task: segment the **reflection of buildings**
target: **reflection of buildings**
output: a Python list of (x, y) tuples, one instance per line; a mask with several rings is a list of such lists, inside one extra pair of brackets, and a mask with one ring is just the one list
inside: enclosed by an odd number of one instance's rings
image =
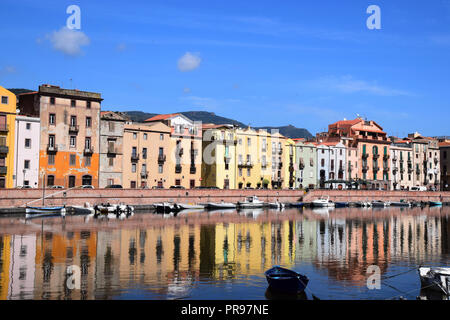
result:
[[(68, 232), (63, 235), (54, 233), (46, 232), (37, 236), (36, 243), (36, 256), (35, 263), (36, 267), (34, 299), (93, 299), (94, 279), (95, 264), (97, 240), (97, 234), (89, 231), (81, 231), (79, 232)], [(68, 266), (75, 265), (80, 266), (81, 274), (81, 281), (80, 290), (68, 290), (66, 285), (67, 281), (66, 272)]]

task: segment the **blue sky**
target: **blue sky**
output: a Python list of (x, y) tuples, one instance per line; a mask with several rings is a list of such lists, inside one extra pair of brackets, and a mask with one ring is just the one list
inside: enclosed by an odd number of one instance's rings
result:
[[(197, 110), (209, 111), (256, 126), (268, 125), (273, 126), (290, 124), (306, 128), (313, 133), (326, 129), (328, 124), (344, 118), (353, 118), (359, 114), (376, 121), (391, 135), (404, 136), (410, 132), (418, 131), (426, 135), (450, 135), (449, 121), (450, 55), (450, 0), (418, 1), (389, 0), (355, 1), (194, 1), (64, 1), (2, 0), (0, 6), (0, 85), (5, 87), (37, 89), (39, 84), (46, 83), (102, 93), (104, 110), (138, 110), (157, 113)], [(73, 3), (81, 8), (81, 28), (75, 37), (63, 32), (67, 17), (66, 8)], [(373, 4), (381, 8), (381, 30), (370, 30), (366, 27), (367, 7)]]

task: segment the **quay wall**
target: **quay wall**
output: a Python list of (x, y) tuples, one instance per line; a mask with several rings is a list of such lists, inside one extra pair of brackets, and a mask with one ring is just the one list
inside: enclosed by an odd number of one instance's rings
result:
[(308, 192), (303, 199), (304, 202), (311, 202), (316, 199), (329, 196), (332, 201), (352, 202), (353, 201), (372, 201), (376, 200), (391, 201), (399, 201), (402, 199), (414, 201), (435, 201), (450, 202), (450, 192), (414, 191), (394, 191), (372, 190), (332, 190), (316, 189)]
[[(263, 201), (270, 202), (278, 200), (281, 202), (299, 202), (305, 193), (301, 190), (215, 190), (193, 189), (165, 189), (159, 190), (149, 189), (73, 189), (69, 190), (53, 189), (46, 189), (45, 194), (46, 198), (44, 203), (46, 206), (59, 205), (82, 205), (86, 202), (92, 205), (108, 202), (113, 203), (118, 203), (120, 202), (132, 205), (148, 205), (159, 202), (168, 201), (190, 203), (218, 202), (222, 201), (229, 202), (243, 201), (246, 196), (256, 195)], [(43, 189), (5, 189), (0, 191), (0, 208), (5, 208), (22, 207), (27, 204), (31, 206), (42, 206)]]

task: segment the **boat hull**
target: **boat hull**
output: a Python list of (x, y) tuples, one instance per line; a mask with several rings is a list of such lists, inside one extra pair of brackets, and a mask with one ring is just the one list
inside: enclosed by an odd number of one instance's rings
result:
[(207, 209), (215, 210), (218, 209), (232, 209), (236, 208), (236, 205), (232, 203), (208, 203), (206, 206)]
[(269, 285), (270, 290), (276, 292), (293, 294), (297, 294), (305, 290), (309, 280), (306, 276), (299, 274), (294, 271), (279, 267), (275, 267), (265, 272), (266, 279)]

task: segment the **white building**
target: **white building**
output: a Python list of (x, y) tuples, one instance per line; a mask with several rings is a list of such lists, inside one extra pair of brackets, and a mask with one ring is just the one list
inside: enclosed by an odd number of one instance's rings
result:
[(35, 188), (38, 186), (39, 174), (39, 159), (40, 137), (40, 119), (38, 118), (22, 116), (16, 116), (15, 133), (15, 145), (14, 174), (14, 187), (27, 185)]
[[(317, 149), (317, 168), (318, 186), (322, 188), (330, 188), (330, 183), (325, 183), (331, 180), (338, 181), (342, 181), (346, 180), (346, 158), (347, 154), (345, 145), (341, 142), (321, 142), (316, 145)], [(332, 188), (346, 188), (345, 183), (332, 182), (331, 185)]]

